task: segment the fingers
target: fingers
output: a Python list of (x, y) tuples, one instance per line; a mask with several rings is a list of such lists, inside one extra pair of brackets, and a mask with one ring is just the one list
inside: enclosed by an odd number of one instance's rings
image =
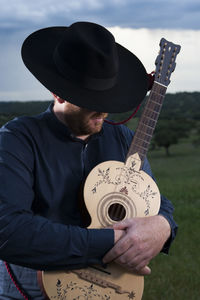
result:
[[(138, 275), (147, 275), (151, 274), (151, 270), (147, 265), (149, 262), (149, 260), (145, 258), (141, 257), (141, 255), (139, 255), (130, 260), (127, 261), (127, 255), (123, 254), (125, 255), (122, 255), (113, 260), (112, 258), (113, 263), (114, 262), (126, 269)], [(107, 258), (106, 256), (103, 260), (104, 263), (108, 263)], [(109, 255), (108, 258), (109, 260)]]
[[(146, 265), (150, 262), (149, 261), (141, 258), (142, 257), (137, 257), (132, 260), (127, 262), (126, 259), (123, 258), (123, 255), (113, 260), (111, 261), (113, 261), (119, 265), (132, 272), (135, 274), (140, 275), (150, 275), (151, 273), (151, 269)], [(108, 262), (106, 256), (104, 260), (103, 258), (103, 262), (106, 263)]]
[(105, 263), (107, 263), (115, 260), (119, 257), (123, 257), (125, 259), (126, 257), (127, 262), (134, 257), (138, 256), (140, 253), (144, 252), (145, 243), (141, 243), (141, 239), (136, 233), (135, 235), (129, 234), (124, 234), (121, 239), (119, 239), (111, 250), (104, 256), (103, 261)]
[(108, 253), (104, 256), (103, 261), (105, 263), (107, 263), (113, 261), (126, 252), (131, 246), (131, 242), (129, 238), (126, 237), (128, 236), (125, 236), (121, 238)]
[(151, 273), (151, 269), (147, 266), (145, 266), (145, 267), (139, 270), (133, 270), (134, 273), (140, 275), (150, 275)]
[(120, 265), (135, 273), (139, 273), (139, 275), (141, 270), (142, 274), (141, 272), (142, 275), (144, 271), (146, 273), (143, 274), (149, 274), (150, 270), (149, 268), (145, 268), (149, 263), (150, 259), (151, 261), (151, 256), (149, 252), (145, 253), (142, 252), (137, 249), (134, 252), (133, 247), (130, 247), (127, 251), (120, 256), (119, 256), (113, 261)]
[(140, 244), (137, 244), (137, 238), (135, 238), (135, 242), (133, 244), (133, 240), (129, 235), (125, 235), (124, 237), (120, 239), (110, 251), (104, 256), (103, 261), (104, 263), (108, 263), (112, 261), (113, 261), (118, 264), (132, 272), (139, 275), (149, 275), (151, 272), (150, 268), (148, 267), (147, 266), (149, 262), (152, 257), (151, 251), (142, 251), (145, 249), (141, 248)]
[(155, 226), (157, 219), (149, 217), (150, 218), (141, 218), (127, 219), (113, 225), (113, 229), (118, 235), (118, 231), (122, 231), (123, 235), (117, 239), (115, 244), (113, 248), (107, 253), (103, 259), (103, 262), (106, 263), (113, 261), (131, 271), (139, 275), (147, 275), (151, 273), (151, 269), (147, 266), (152, 258), (160, 251), (160, 238), (158, 232), (157, 226)]

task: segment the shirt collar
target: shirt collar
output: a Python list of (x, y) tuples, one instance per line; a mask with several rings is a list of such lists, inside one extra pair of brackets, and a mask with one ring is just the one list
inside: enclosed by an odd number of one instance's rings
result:
[[(53, 107), (54, 103), (52, 102), (44, 113), (46, 118), (48, 122), (48, 124), (52, 131), (56, 133), (56, 135), (58, 135), (64, 137), (64, 138), (67, 137), (75, 141), (80, 141), (78, 142), (86, 143), (86, 141), (80, 139), (74, 136), (74, 135), (68, 126), (64, 124), (58, 119), (53, 111)], [(100, 137), (103, 134), (104, 130), (104, 123), (101, 131), (92, 135), (88, 138), (87, 143), (90, 141)]]

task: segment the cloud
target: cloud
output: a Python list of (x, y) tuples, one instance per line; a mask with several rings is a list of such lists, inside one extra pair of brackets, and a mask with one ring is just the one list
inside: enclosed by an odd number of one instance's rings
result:
[[(175, 71), (171, 76), (171, 82), (168, 88), (167, 92), (200, 91), (199, 80), (200, 58), (199, 59), (200, 39), (200, 31), (190, 30), (185, 30), (139, 29), (112, 27), (107, 28), (114, 34), (116, 41), (134, 53), (143, 63), (148, 73), (155, 69), (155, 65), (154, 63), (159, 50), (159, 42), (162, 37), (176, 44), (180, 44), (182, 48), (180, 53), (177, 57), (177, 65)], [(19, 100), (50, 99), (51, 95), (32, 75), (25, 67), (22, 62), (20, 55), (20, 50), (22, 42), (28, 34), (27, 29), (18, 33), (13, 33), (5, 36), (1, 45), (1, 50), (0, 63), (2, 78), (0, 82), (0, 100)]]
[(7, 34), (1, 36), (1, 41), (0, 48), (1, 46), (0, 65), (1, 72), (0, 89), (0, 101), (5, 100), (18, 100), (45, 99), (49, 99), (49, 92), (40, 86), (42, 85), (36, 80), (35, 80), (28, 70), (25, 67), (22, 61), (21, 56), (21, 46), (25, 38), (29, 32), (27, 31), (13, 32), (11, 29), (6, 31)]
[(200, 31), (190, 30), (168, 30), (156, 29), (152, 30), (148, 29), (135, 29), (114, 27), (109, 29), (114, 35), (116, 37), (116, 41), (124, 46), (138, 56), (143, 63), (146, 68), (147, 72), (151, 72), (155, 67), (154, 63), (159, 51), (159, 42), (162, 37), (176, 44), (181, 44), (181, 50), (177, 57), (177, 65), (174, 74), (171, 75), (171, 82), (168, 88), (168, 92), (191, 91), (200, 91), (199, 80), (200, 59), (199, 55), (200, 43)]
[(162, 0), (164, 1), (156, 0), (109, 0), (111, 1), (103, 0), (58, 0), (36, 0), (32, 1), (22, 0), (0, 0), (0, 28), (7, 28), (19, 28), (23, 29), (28, 27), (39, 26), (43, 27), (47, 26), (51, 26), (55, 24), (68, 25), (75, 21), (84, 20), (100, 23), (105, 26), (114, 26), (138, 28), (155, 28), (200, 29), (200, 5), (198, 0)]

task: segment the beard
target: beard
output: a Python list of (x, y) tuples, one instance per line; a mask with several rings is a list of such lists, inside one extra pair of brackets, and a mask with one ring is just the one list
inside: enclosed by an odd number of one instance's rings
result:
[(102, 128), (104, 120), (107, 116), (109, 114), (105, 113), (97, 112), (92, 112), (84, 108), (80, 108), (73, 105), (71, 105), (70, 110), (68, 106), (68, 108), (64, 115), (65, 121), (68, 126), (73, 133), (73, 134), (77, 136), (86, 135), (91, 135), (100, 132)]

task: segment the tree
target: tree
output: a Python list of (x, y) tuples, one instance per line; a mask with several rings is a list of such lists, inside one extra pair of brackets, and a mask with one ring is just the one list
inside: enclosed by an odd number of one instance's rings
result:
[(169, 149), (171, 145), (176, 144), (177, 144), (180, 138), (187, 137), (192, 127), (193, 122), (191, 121), (177, 119), (179, 120), (160, 120), (157, 125), (153, 138), (153, 144), (165, 148), (166, 154), (168, 157), (170, 154)]
[(195, 147), (199, 147), (200, 145), (200, 123), (198, 123), (196, 129), (196, 135), (192, 142), (192, 143)]

